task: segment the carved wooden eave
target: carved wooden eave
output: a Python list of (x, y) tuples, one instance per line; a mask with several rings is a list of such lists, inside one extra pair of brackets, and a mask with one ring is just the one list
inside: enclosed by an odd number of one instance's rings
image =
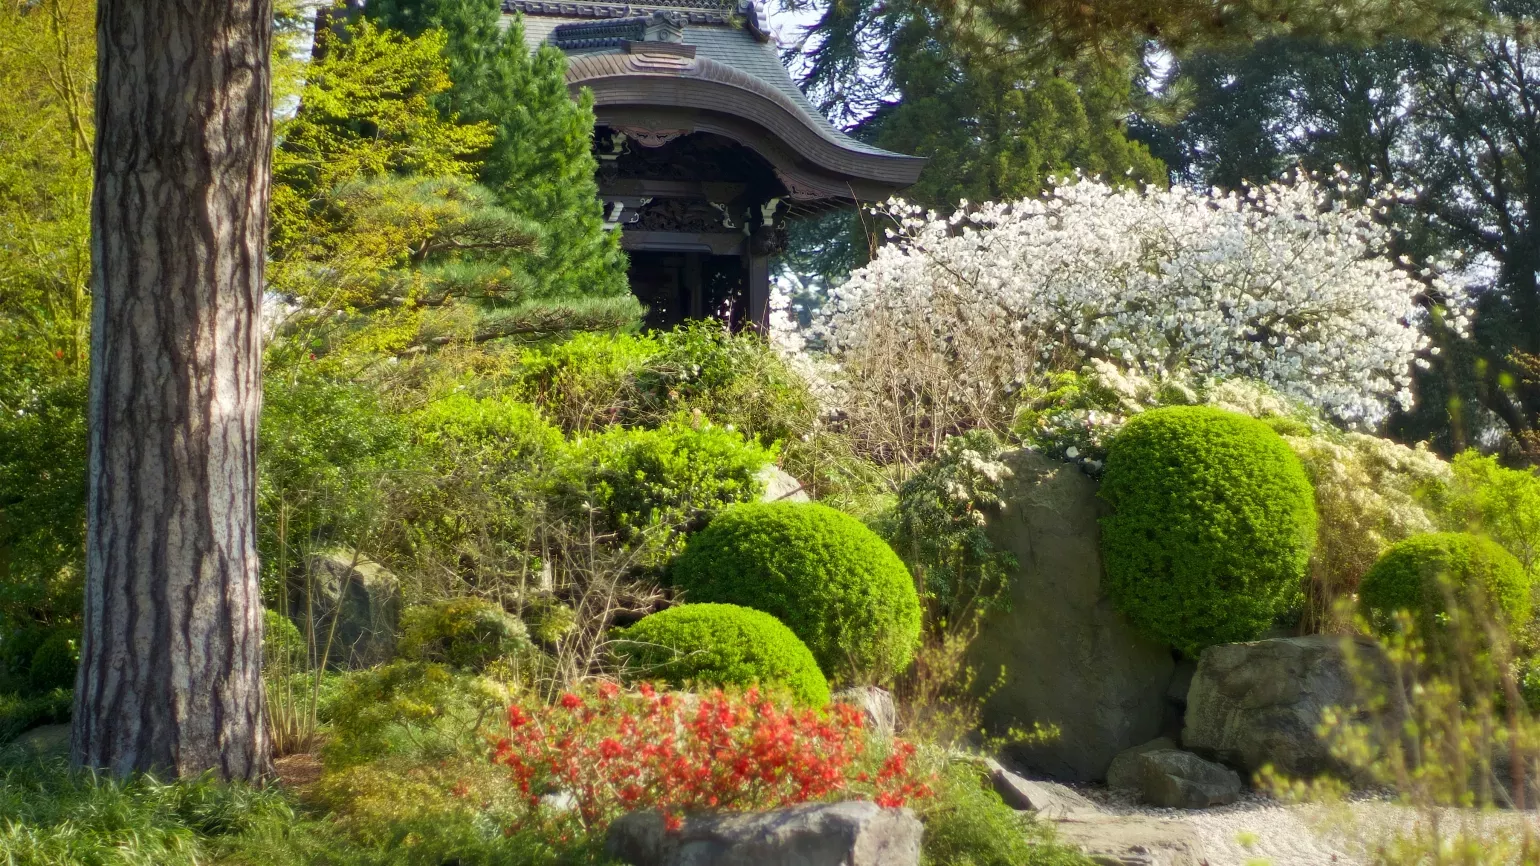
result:
[(709, 58), (643, 53), (581, 54), (570, 59), (567, 80), (574, 92), (586, 86), (593, 92), (598, 123), (622, 131), (643, 146), (655, 146), (685, 133), (706, 132), (721, 135), (753, 149), (768, 159), (794, 199), (877, 200), (913, 183), (924, 165), (923, 159), (854, 148), (826, 122), (809, 116), (781, 92), (756, 78)]

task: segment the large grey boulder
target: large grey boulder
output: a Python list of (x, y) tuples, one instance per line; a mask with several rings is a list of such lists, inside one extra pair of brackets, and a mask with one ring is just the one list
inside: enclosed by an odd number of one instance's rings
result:
[(1234, 771), (1188, 752), (1172, 749), (1157, 749), (1138, 754), (1133, 760), (1136, 769), (1139, 795), (1144, 802), (1165, 808), (1199, 809), (1234, 803), (1240, 796), (1242, 785), (1240, 778)]
[(1190, 689), (1182, 739), (1183, 747), (1252, 774), (1268, 764), (1293, 777), (1312, 777), (1325, 772), (1349, 775), (1318, 733), (1325, 709), (1363, 706), (1374, 691), (1387, 695), (1392, 671), (1381, 650), (1370, 639), (1333, 636), (1306, 636), (1215, 646), (1203, 651)]
[(908, 809), (884, 809), (866, 800), (825, 804), (805, 804), (766, 812), (701, 814), (687, 815), (680, 830), (667, 832), (662, 815), (654, 811), (630, 813), (612, 823), (606, 840), (605, 854), (635, 866), (918, 866), (923, 827)]
[(1204, 866), (1207, 860), (1200, 836), (1194, 827), (1188, 823), (1135, 816), (1087, 815), (1058, 822), (1054, 825), (1059, 840), (1081, 849), (1097, 866)]
[(1117, 753), (1159, 735), (1166, 706), (1165, 694), (1174, 668), (1170, 648), (1137, 632), (1102, 593), (1098, 485), (1073, 466), (1024, 449), (1003, 456), (1013, 475), (1003, 486), (1004, 510), (992, 516), (986, 531), (993, 542), (1017, 558), (1010, 594), (1010, 610), (991, 613), (969, 652), (982, 688), (992, 688), (983, 707), (984, 725), (997, 731), (1040, 723), (1058, 726), (1059, 736), (1048, 743), (1011, 749), (1011, 759), (1033, 773), (1068, 781), (1100, 781)]
[(296, 582), (290, 593), (291, 614), (303, 631), (308, 616), (313, 618), (318, 653), (324, 650), (335, 617), (336, 629), (326, 661), (331, 668), (360, 668), (388, 662), (394, 653), (401, 608), (401, 592), (398, 579), (380, 564), (347, 550), (332, 550), (310, 556), (304, 578)]

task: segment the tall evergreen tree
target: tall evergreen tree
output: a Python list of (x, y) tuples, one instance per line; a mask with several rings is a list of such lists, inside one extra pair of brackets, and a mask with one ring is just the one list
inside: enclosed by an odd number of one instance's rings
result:
[(465, 122), (486, 122), (495, 136), (485, 155), (480, 177), (507, 209), (542, 225), (538, 266), (531, 270), (542, 294), (548, 297), (613, 296), (626, 292), (625, 261), (616, 233), (604, 229), (595, 176), (597, 165), (591, 150), (594, 121), (592, 97), (586, 91), (574, 101), (565, 84), (565, 56), (548, 44), (531, 53), (526, 44), (521, 20), (502, 27), (499, 0), (379, 0), (368, 5), (369, 14), (384, 26), (416, 36), (431, 27), (444, 30), (448, 38), (445, 52), (453, 85), (441, 100), (441, 108)]

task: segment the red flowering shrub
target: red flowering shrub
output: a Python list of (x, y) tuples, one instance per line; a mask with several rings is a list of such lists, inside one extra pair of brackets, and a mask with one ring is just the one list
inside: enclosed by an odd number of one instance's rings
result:
[(872, 753), (859, 710), (837, 703), (823, 711), (788, 709), (753, 689), (740, 693), (711, 692), (691, 706), (674, 693), (661, 693), (644, 683), (637, 694), (624, 694), (609, 682), (583, 697), (568, 693), (552, 706), (514, 705), (508, 709), (508, 734), (496, 743), (492, 760), (507, 767), (532, 810), (538, 810), (542, 794), (563, 792), (575, 798), (575, 813), (587, 830), (600, 829), (622, 813), (650, 807), (662, 810), (670, 827), (677, 827), (682, 811), (700, 809), (761, 810), (814, 800), (869, 798), (888, 808), (931, 796), (930, 783), (912, 765), (915, 746), (899, 740), (883, 755)]

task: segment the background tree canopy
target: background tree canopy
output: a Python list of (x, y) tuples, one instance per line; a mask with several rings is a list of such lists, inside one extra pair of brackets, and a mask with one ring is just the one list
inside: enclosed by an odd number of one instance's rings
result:
[(1139, 133), (1168, 164), (1175, 179), (1240, 189), (1298, 168), (1329, 174), (1342, 170), (1340, 194), (1359, 200), (1394, 190), (1397, 203), (1381, 214), (1395, 229), (1398, 251), (1414, 269), (1443, 258), (1461, 261), (1479, 297), (1473, 333), (1468, 340), (1434, 327), (1439, 347), (1433, 367), (1419, 376), (1419, 407), (1394, 421), (1393, 430), (1410, 440), (1432, 437), (1447, 450), (1493, 443), (1502, 434), (1531, 454), (1540, 446), (1540, 378), (1535, 356), (1540, 355), (1540, 228), (1533, 222), (1540, 195), (1540, 113), (1534, 100), (1540, 89), (1540, 48), (1534, 27), (1535, 3), (1496, 3), (1481, 27), (1433, 42), (1391, 37), (1363, 45), (1279, 36), (1244, 48), (1202, 50), (1176, 61), (1161, 96), (1185, 109), (1176, 123), (1143, 118)]

